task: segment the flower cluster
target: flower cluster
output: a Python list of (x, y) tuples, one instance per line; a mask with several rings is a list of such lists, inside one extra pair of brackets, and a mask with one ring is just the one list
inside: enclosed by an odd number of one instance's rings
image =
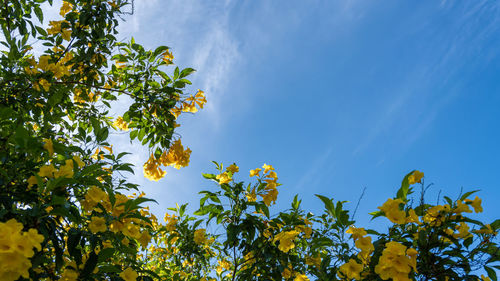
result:
[(128, 131), (128, 126), (127, 121), (126, 123), (120, 115), (113, 123), (113, 126), (119, 129), (124, 131)]
[(351, 238), (355, 241), (355, 247), (361, 250), (356, 257), (362, 262), (360, 263), (352, 258), (346, 263), (340, 266), (338, 273), (339, 277), (343, 278), (347, 278), (349, 280), (355, 279), (356, 280), (361, 280), (361, 273), (364, 269), (364, 266), (368, 264), (370, 260), (370, 254), (374, 251), (374, 247), (372, 243), (372, 238), (368, 236), (364, 228), (359, 228), (352, 226), (345, 232), (351, 234)]
[(416, 265), (417, 263), (417, 256), (418, 252), (414, 248), (409, 248), (397, 242), (391, 241), (386, 244), (386, 247), (383, 251), (378, 263), (375, 267), (375, 271), (383, 280), (387, 280), (391, 277), (393, 281), (408, 281), (412, 280), (407, 276), (412, 270), (417, 271)]
[(41, 249), (41, 243), (45, 238), (37, 232), (37, 230), (32, 228), (27, 231), (22, 231), (23, 225), (15, 219), (11, 219), (6, 222), (0, 222), (0, 280), (16, 280), (20, 277), (29, 278), (28, 270), (31, 268), (31, 263), (29, 260), (34, 254), (33, 248), (36, 248), (39, 252)]
[(281, 251), (286, 253), (290, 251), (291, 249), (295, 248), (295, 244), (294, 241), (296, 238), (300, 233), (301, 232), (294, 230), (290, 230), (292, 231), (285, 231), (281, 232), (274, 237), (274, 242), (275, 242), (279, 241), (279, 245), (278, 247)]
[[(260, 167), (250, 171), (250, 178), (255, 176), (260, 177), (258, 181), (262, 181), (266, 183), (263, 191), (257, 190), (254, 187), (252, 190), (248, 190), (246, 196), (249, 202), (253, 202), (256, 201), (256, 196), (258, 195), (262, 197), (264, 203), (268, 206), (275, 203), (277, 199), (278, 193), (277, 186), (279, 185), (277, 181), (278, 178), (273, 166), (266, 164), (264, 164), (261, 169)], [(260, 174), (262, 171), (262, 176)]]
[(174, 116), (176, 119), (182, 113), (180, 112), (185, 112), (196, 113), (198, 110), (197, 106), (201, 109), (203, 109), (204, 105), (207, 101), (203, 91), (199, 90), (198, 91), (194, 96), (192, 95), (187, 98), (183, 101), (182, 100), (181, 104), (171, 109), (171, 112)]
[(215, 179), (220, 183), (218, 184), (226, 184), (230, 182), (233, 178), (232, 178), (235, 173), (239, 172), (239, 168), (236, 164), (232, 164), (226, 168), (226, 171), (217, 175), (216, 175)]
[(158, 159), (152, 154), (146, 163), (144, 164), (143, 169), (145, 177), (151, 180), (157, 181), (162, 178), (167, 173), (161, 169), (159, 165), (168, 166), (172, 166), (177, 169), (188, 166), (191, 152), (189, 148), (184, 149), (184, 148), (179, 138), (171, 146), (168, 151), (163, 152), (163, 153)]
[(402, 224), (406, 223), (406, 215), (405, 211), (400, 209), (400, 205), (404, 203), (401, 199), (397, 198), (398, 199), (388, 199), (382, 206), (377, 208), (384, 212), (385, 216), (393, 223)]

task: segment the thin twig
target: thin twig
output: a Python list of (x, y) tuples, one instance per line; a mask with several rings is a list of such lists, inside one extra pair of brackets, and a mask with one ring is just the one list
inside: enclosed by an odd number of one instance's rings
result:
[(361, 201), (364, 195), (367, 188), (365, 187), (364, 187), (361, 195), (358, 200), (357, 204), (353, 213), (352, 219), (353, 217), (353, 220), (355, 216)]

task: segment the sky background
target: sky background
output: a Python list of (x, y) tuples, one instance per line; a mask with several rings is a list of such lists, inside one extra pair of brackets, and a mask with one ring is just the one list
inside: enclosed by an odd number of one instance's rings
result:
[[(249, 181), (248, 171), (267, 162), (275, 167), (281, 184), (279, 202), (271, 213), (288, 208), (295, 193), (303, 199), (303, 208), (317, 214), (322, 213), (323, 205), (313, 194), (320, 194), (351, 202), (345, 206), (353, 211), (365, 186), (366, 190), (356, 215), (361, 225), (369, 224), (370, 213), (397, 192), (403, 176), (415, 169), (425, 172), (425, 184), (434, 183), (428, 192), (428, 200), (435, 204), (439, 193), (456, 199), (460, 192), (479, 189), (485, 212), (474, 217), (490, 222), (499, 217), (500, 110), (500, 1), (318, 1), (268, 1), (142, 0), (136, 2), (134, 14), (121, 23), (119, 39), (126, 41), (132, 37), (150, 49), (164, 44), (172, 48), (177, 66), (197, 68), (190, 92), (195, 93), (198, 88), (205, 91), (208, 101), (206, 108), (192, 116), (185, 114), (179, 118), (182, 142), (193, 150), (190, 166), (179, 170), (167, 167), (167, 176), (158, 182), (150, 182), (142, 177), (142, 165), (148, 156), (147, 151), (136, 145), (130, 146), (125, 138), (115, 144), (115, 150), (131, 150), (138, 170), (132, 180), (140, 184), (148, 196), (160, 203), (151, 207), (159, 217), (176, 203), (190, 203), (190, 210), (197, 210), (200, 190), (216, 190), (215, 184), (202, 178), (201, 173), (216, 172), (212, 160), (228, 165), (235, 162), (241, 167), (236, 180)], [(379, 218), (371, 226), (384, 220)]]

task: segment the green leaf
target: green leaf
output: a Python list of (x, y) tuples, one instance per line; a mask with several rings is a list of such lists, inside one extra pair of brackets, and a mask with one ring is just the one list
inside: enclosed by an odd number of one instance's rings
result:
[(409, 181), (408, 179), (410, 175), (412, 175), (415, 170), (413, 170), (405, 176), (401, 184), (401, 186), (397, 193), (397, 198), (399, 198), (406, 202), (407, 200), (407, 196), (410, 190), (409, 185)]
[(292, 203), (292, 207), (294, 210), (298, 210), (301, 202), (301, 200), (298, 200), (298, 194), (296, 194), (294, 198)]
[(138, 131), (136, 130), (132, 130), (130, 133), (130, 139), (133, 140), (137, 137), (138, 133)]
[(371, 220), (375, 219), (376, 218), (384, 215), (385, 214), (381, 211), (375, 211), (368, 214), (373, 216), (372, 217)]
[(192, 68), (186, 68), (182, 70), (179, 76), (179, 78), (183, 78), (195, 72), (196, 72), (196, 70)]
[(67, 247), (68, 253), (74, 258), (77, 263), (77, 264), (81, 264), (81, 252), (80, 250), (76, 248), (80, 242), (81, 238), (82, 235), (80, 231), (73, 228), (71, 228), (68, 232)]
[(497, 276), (495, 270), (494, 271), (491, 267), (485, 266), (484, 267), (484, 268), (486, 271), (488, 275), (488, 277), (492, 279), (492, 281), (497, 281)]
[(29, 139), (29, 132), (22, 126), (18, 126), (16, 129), (15, 136), (15, 140), (17, 144), (21, 147), (26, 147)]
[(489, 225), (492, 227), (492, 229), (496, 230), (500, 228), (500, 219), (498, 219), (496, 220)]
[(216, 179), (216, 175), (213, 174), (203, 173), (202, 176), (207, 179), (211, 179), (214, 180)]
[(41, 23), (43, 23), (43, 13), (41, 8), (37, 5), (36, 6), (35, 4), (34, 9), (35, 14)]
[(179, 69), (177, 66), (174, 71), (174, 75), (173, 80), (177, 80), (179, 77)]
[(99, 262), (103, 262), (107, 260), (112, 257), (115, 252), (115, 248), (104, 248), (99, 252), (98, 261)]
[(96, 267), (98, 261), (98, 257), (93, 250), (89, 255), (89, 256), (85, 264), (84, 268), (82, 272), (82, 277), (89, 277)]
[(475, 190), (473, 191), (467, 192), (463, 194), (460, 198), (461, 202), (462, 201), (467, 198), (471, 195), (481, 190)]
[(160, 46), (156, 48), (153, 53), (153, 56), (156, 57), (163, 53), (170, 48), (166, 46)]
[(134, 171), (132, 167), (131, 168), (132, 164), (128, 163), (124, 163), (126, 164), (122, 164), (116, 167), (116, 170), (123, 171), (127, 171), (133, 174), (134, 174)]
[(42, 36), (47, 36), (47, 34), (46, 30), (38, 26), (35, 26), (35, 28), (39, 34), (40, 33)]
[(322, 200), (328, 213), (334, 218), (336, 218), (336, 215), (335, 206), (332, 200), (326, 197), (321, 195), (315, 194), (316, 198), (317, 197)]
[(122, 269), (115, 265), (107, 264), (105, 265), (99, 266), (99, 271), (101, 272), (118, 273), (122, 272)]

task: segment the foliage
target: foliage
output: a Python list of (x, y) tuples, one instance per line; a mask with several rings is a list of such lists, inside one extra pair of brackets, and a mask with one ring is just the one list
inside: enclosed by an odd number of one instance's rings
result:
[[(125, 0), (108, 1), (98, 0), (64, 1), (60, 9), (61, 19), (50, 21), (47, 30), (39, 25), (45, 20), (41, 4), (53, 4), (51, 0), (14, 0), (0, 2), (0, 23), (4, 36), (0, 62), (0, 162), (0, 280), (310, 280), (479, 280), (496, 280), (500, 253), (495, 239), (500, 225), (500, 220), (485, 224), (470, 217), (467, 213), (482, 211), (481, 198), (469, 199), (474, 192), (468, 192), (455, 200), (445, 197), (442, 205), (427, 205), (422, 194), (416, 205), (412, 196), (416, 184), (422, 184), (423, 173), (414, 170), (405, 176), (396, 196), (387, 200), (372, 217), (386, 217), (392, 224), (382, 233), (356, 226), (343, 201), (336, 201), (321, 195), (316, 195), (325, 205), (324, 213), (315, 215), (302, 209), (297, 195), (289, 208), (272, 216), (270, 210), (278, 198), (278, 175), (272, 166), (266, 164), (249, 172), (253, 183), (235, 181), (240, 169), (235, 163), (225, 168), (216, 162), (217, 173), (203, 176), (215, 183), (216, 189), (201, 191), (200, 208), (190, 216), (185, 205), (170, 209), (161, 223), (144, 205), (153, 201), (127, 180), (126, 173), (133, 173), (132, 164), (124, 161), (127, 152), (114, 153), (109, 135), (127, 131), (130, 138), (149, 148), (150, 156), (143, 168), (145, 177), (156, 181), (166, 175), (161, 166), (179, 168), (189, 165), (190, 149), (184, 147), (175, 131), (180, 113), (196, 113), (206, 102), (203, 91), (188, 95), (186, 86), (192, 84), (186, 77), (194, 72), (192, 68), (181, 69), (173, 64), (173, 55), (165, 45), (149, 51), (132, 39), (127, 43), (116, 41), (117, 25), (130, 3)], [(120, 96), (128, 96), (129, 104), (121, 116), (113, 117), (113, 106)], [(489, 277), (476, 275), (481, 268)]]

